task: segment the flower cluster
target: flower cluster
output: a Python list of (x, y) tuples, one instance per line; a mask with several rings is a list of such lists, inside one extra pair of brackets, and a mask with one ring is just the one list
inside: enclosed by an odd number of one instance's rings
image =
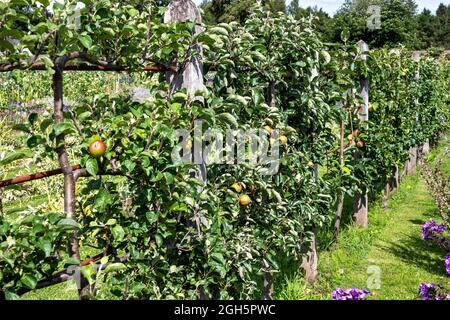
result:
[(13, 99), (9, 99), (8, 104), (5, 108), (0, 105), (0, 119), (3, 118), (10, 120), (8, 121), (18, 122), (22, 121), (28, 117), (32, 113), (44, 113), (48, 110), (43, 105), (39, 103), (34, 100), (30, 100), (27, 102), (21, 102)]
[(435, 241), (435, 240), (439, 241), (446, 228), (445, 224), (439, 225), (437, 224), (435, 220), (431, 220), (422, 225), (422, 237), (424, 240), (428, 240)]
[(446, 271), (449, 275), (450, 273), (450, 252), (446, 257), (445, 261), (445, 265)]
[(370, 295), (371, 293), (370, 291), (363, 289), (361, 289), (353, 288), (345, 290), (341, 288), (337, 288), (332, 294), (332, 299), (335, 300), (366, 300), (367, 295)]
[(450, 295), (441, 285), (437, 285), (432, 283), (422, 283), (419, 285), (419, 289), (418, 296), (423, 300), (450, 300)]
[[(446, 229), (446, 224), (438, 225), (435, 220), (431, 220), (422, 225), (422, 238), (427, 241), (431, 241), (442, 247), (450, 252), (450, 238), (448, 237), (444, 237), (443, 234)], [(445, 264), (446, 272), (450, 275), (450, 253), (445, 257)]]

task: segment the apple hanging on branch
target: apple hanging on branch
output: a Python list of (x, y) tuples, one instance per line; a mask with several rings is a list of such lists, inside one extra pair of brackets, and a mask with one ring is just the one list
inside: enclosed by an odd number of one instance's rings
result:
[(246, 207), (250, 204), (252, 200), (251, 199), (248, 195), (244, 195), (240, 196), (239, 200), (240, 204), (242, 207)]
[(105, 154), (106, 150), (106, 144), (101, 140), (96, 140), (90, 144), (88, 148), (88, 150), (89, 154), (95, 158), (99, 158), (103, 156)]

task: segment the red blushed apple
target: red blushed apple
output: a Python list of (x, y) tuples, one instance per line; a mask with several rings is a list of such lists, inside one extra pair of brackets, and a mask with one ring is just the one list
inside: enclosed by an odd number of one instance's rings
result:
[(88, 150), (88, 151), (93, 157), (98, 158), (104, 155), (106, 151), (106, 147), (105, 143), (101, 140), (96, 140), (89, 145)]
[(353, 134), (352, 132), (353, 136), (355, 136), (356, 137), (359, 133), (359, 129), (357, 129), (353, 130)]
[(364, 146), (364, 142), (361, 140), (360, 139), (357, 143), (357, 147), (359, 148), (363, 148)]

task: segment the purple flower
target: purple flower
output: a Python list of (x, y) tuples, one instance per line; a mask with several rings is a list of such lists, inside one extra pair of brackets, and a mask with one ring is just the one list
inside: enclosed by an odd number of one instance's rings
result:
[(446, 229), (446, 228), (445, 224), (439, 225), (433, 220), (431, 220), (422, 225), (422, 238), (425, 240), (434, 240), (442, 235)]
[(371, 294), (369, 290), (353, 288), (345, 290), (342, 288), (337, 288), (336, 290), (332, 292), (332, 299), (335, 300), (366, 300), (367, 295)]
[(450, 299), (450, 295), (441, 285), (437, 285), (432, 283), (422, 283), (419, 285), (419, 289), (418, 296), (423, 300), (448, 300)]
[(445, 261), (445, 265), (446, 271), (449, 275), (450, 273), (450, 253), (446, 256)]

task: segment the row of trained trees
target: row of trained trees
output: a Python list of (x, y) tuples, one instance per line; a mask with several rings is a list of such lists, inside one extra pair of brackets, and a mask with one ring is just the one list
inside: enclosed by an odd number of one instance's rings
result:
[[(38, 212), (24, 217), (0, 216), (0, 295), (11, 300), (30, 290), (66, 280), (68, 266), (81, 266), (82, 297), (90, 296), (97, 288), (97, 297), (142, 298), (240, 298), (271, 297), (272, 276), (282, 269), (281, 261), (295, 261), (305, 269), (311, 281), (316, 277), (315, 243), (319, 234), (326, 234), (335, 223), (336, 207), (346, 196), (378, 195), (410, 155), (410, 149), (434, 140), (448, 126), (450, 69), (448, 62), (424, 58), (414, 62), (406, 50), (372, 50), (365, 53), (342, 32), (340, 45), (324, 44), (314, 26), (314, 19), (297, 19), (281, 12), (272, 13), (260, 5), (253, 6), (245, 23), (221, 23), (196, 34), (199, 22), (163, 23), (163, 10), (154, 4), (141, 11), (131, 4), (116, 4), (109, 1), (85, 1), (86, 6), (81, 12), (81, 30), (66, 23), (73, 12), (72, 2), (56, 3), (50, 15), (35, 0), (28, 0), (26, 11), (13, 9), (14, 1), (0, 4), (0, 34), (16, 38), (15, 44), (0, 42), (0, 70), (27, 69), (47, 69), (53, 80), (55, 99), (54, 116), (31, 115), (27, 123), (14, 127), (28, 135), (27, 147), (32, 149), (34, 159), (50, 158), (59, 161), (65, 176), (64, 192), (65, 212)], [(271, 141), (280, 147), (281, 161), (279, 172), (272, 176), (262, 175), (263, 165), (252, 163), (228, 165), (219, 163), (208, 166), (206, 183), (192, 176), (198, 165), (174, 165), (171, 154), (178, 143), (175, 130), (180, 128), (195, 131), (195, 120), (203, 120), (203, 134), (209, 129), (256, 129), (268, 126), (283, 133), (288, 141)], [(174, 91), (163, 72), (142, 77), (151, 94), (145, 103), (133, 102), (127, 94), (112, 97), (99, 91), (93, 99), (79, 99), (71, 110), (62, 110), (62, 70), (86, 64), (113, 71), (140, 71), (145, 64), (154, 63), (175, 78), (197, 60), (203, 60), (206, 87), (194, 93), (185, 89)], [(359, 121), (365, 103), (359, 94), (361, 78), (370, 80), (370, 121)], [(107, 152), (102, 159), (93, 159), (86, 150), (90, 142), (100, 138), (107, 143)], [(4, 171), (27, 154), (15, 151), (0, 160)], [(81, 261), (80, 246), (98, 248), (98, 260)], [(175, 0), (171, 4), (195, 13), (191, 0)], [(15, 30), (14, 21), (32, 23), (28, 30)], [(239, 198), (244, 193), (251, 198), (250, 206), (240, 204)], [(237, 182), (243, 189), (230, 187)], [(71, 168), (79, 162), (81, 168)]]
[[(318, 17), (315, 24), (324, 41), (335, 42), (341, 42), (340, 35), (343, 30), (348, 29), (351, 34), (351, 40), (356, 42), (361, 39), (365, 41), (373, 48), (377, 48), (385, 46), (396, 46), (402, 44), (411, 49), (427, 49), (433, 47), (444, 49), (450, 49), (450, 5), (441, 3), (435, 13), (426, 8), (421, 12), (417, 13), (417, 2), (413, 0), (346, 0), (335, 15), (331, 16), (321, 8), (315, 7), (304, 7), (302, 1), (296, 0), (290, 1), (288, 5), (284, 0), (263, 0), (262, 3), (273, 12), (277, 11), (292, 15), (298, 19), (312, 14)], [(205, 0), (201, 6), (205, 13), (205, 22), (212, 24), (223, 22), (237, 21), (242, 22), (249, 17), (251, 7), (257, 0)], [(380, 29), (368, 29), (367, 20), (375, 22), (375, 19), (382, 23)], [(378, 6), (382, 9), (378, 18), (371, 18), (375, 12), (369, 8), (374, 5)]]

